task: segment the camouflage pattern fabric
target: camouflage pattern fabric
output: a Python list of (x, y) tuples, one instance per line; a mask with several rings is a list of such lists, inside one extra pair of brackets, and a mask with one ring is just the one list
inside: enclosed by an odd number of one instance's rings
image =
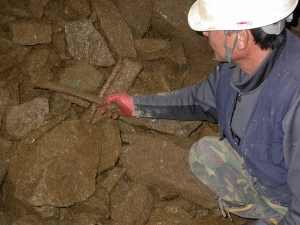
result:
[(259, 219), (262, 218), (275, 218), (282, 217), (287, 212), (287, 207), (276, 205), (272, 203), (267, 199), (260, 195), (252, 188), (247, 171), (242, 168), (241, 158), (237, 153), (230, 145), (226, 139), (221, 141), (216, 137), (209, 136), (202, 138), (191, 147), (189, 155), (189, 161), (191, 169), (198, 179), (212, 190), (219, 198), (219, 204), (223, 214), (225, 216), (222, 208), (226, 211), (245, 218)]

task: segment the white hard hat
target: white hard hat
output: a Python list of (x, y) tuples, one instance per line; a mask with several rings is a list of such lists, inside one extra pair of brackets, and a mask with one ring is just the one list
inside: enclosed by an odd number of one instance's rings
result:
[(290, 16), (296, 7), (299, 0), (247, 0), (197, 0), (192, 6), (188, 14), (188, 21), (191, 28), (197, 31), (226, 30), (236, 30), (251, 29), (260, 27), (264, 27), (266, 32), (276, 34), (280, 33), (284, 26), (285, 19)]

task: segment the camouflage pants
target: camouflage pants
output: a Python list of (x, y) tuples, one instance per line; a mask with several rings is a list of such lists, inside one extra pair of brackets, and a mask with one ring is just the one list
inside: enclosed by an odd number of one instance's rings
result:
[[(282, 206), (276, 205), (272, 203), (267, 199), (260, 195), (252, 188), (249, 177), (246, 171), (241, 168), (241, 158), (225, 139), (220, 142), (218, 138), (209, 136), (201, 139), (191, 147), (189, 155), (189, 161), (191, 169), (200, 181), (211, 189), (219, 198), (219, 206), (228, 212), (246, 218), (251, 218), (255, 219), (264, 218), (279, 218), (286, 214), (287, 208)], [(278, 224), (275, 221), (274, 224)]]

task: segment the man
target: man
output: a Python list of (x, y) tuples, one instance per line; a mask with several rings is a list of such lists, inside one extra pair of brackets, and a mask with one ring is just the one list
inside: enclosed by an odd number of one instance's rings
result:
[(233, 0), (197, 0), (191, 8), (188, 16), (189, 24), (192, 29), (203, 32), (215, 53), (215, 58), (220, 62), (207, 79), (203, 83), (174, 92), (144, 96), (129, 96), (124, 93), (111, 94), (105, 97), (101, 112), (115, 117), (119, 112), (109, 110), (109, 104), (117, 103), (120, 113), (126, 116), (146, 117), (185, 120), (205, 120), (219, 124), (221, 138), (207, 137), (201, 139), (192, 146), (189, 155), (189, 160), (192, 171), (200, 180), (219, 196), (219, 204), (224, 216), (234, 214), (247, 218), (256, 219), (244, 224), (255, 224), (259, 225), (274, 224), (287, 225), (300, 224), (300, 80), (299, 66), (300, 62), (300, 40), (288, 30), (284, 28), (286, 19), (290, 17), (299, 0), (263, 0), (257, 1)]

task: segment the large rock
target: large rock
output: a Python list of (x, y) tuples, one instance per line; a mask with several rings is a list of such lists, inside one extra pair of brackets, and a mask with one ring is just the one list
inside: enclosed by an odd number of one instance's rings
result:
[(139, 38), (137, 39), (144, 37), (148, 32), (150, 28), (150, 24), (152, 15), (153, 4), (154, 5), (153, 1), (145, 0), (134, 0), (136, 1), (128, 0), (116, 0), (114, 2), (122, 15), (131, 29), (134, 38)]
[(17, 155), (10, 164), (10, 171), (8, 179), (15, 189), (13, 194), (16, 198), (26, 202), (33, 206), (43, 206), (47, 205), (59, 207), (67, 207), (72, 205), (76, 202), (80, 202), (86, 200), (93, 195), (96, 189), (96, 176), (101, 144), (100, 133), (98, 127), (75, 120), (64, 122), (56, 127), (42, 138), (36, 142), (36, 146), (30, 145), (20, 145)]
[(10, 31), (12, 35), (12, 39), (15, 44), (24, 45), (49, 44), (52, 40), (52, 29), (50, 25), (40, 23), (28, 22), (12, 22), (10, 26)]
[(6, 176), (8, 169), (9, 161), (9, 151), (12, 146), (12, 142), (7, 140), (3, 139), (0, 138), (0, 184), (2, 184)]
[(124, 61), (124, 65), (114, 80), (114, 81), (110, 86), (107, 92), (107, 93), (122, 92), (127, 92), (132, 86), (136, 78), (143, 68), (141, 61), (128, 59), (129, 58), (126, 58), (122, 61)]
[(100, 86), (104, 77), (104, 75), (92, 66), (86, 62), (82, 62), (75, 65), (73, 66), (65, 69), (63, 73), (61, 74), (60, 79), (60, 83), (64, 85), (68, 86), (84, 91), (95, 94), (97, 94), (99, 91)]
[(153, 130), (167, 134), (169, 134), (181, 137), (189, 137), (197, 128), (203, 124), (203, 122), (199, 121), (200, 122), (192, 121), (188, 121), (166, 120), (162, 119), (140, 118), (132, 118), (122, 117), (121, 120), (122, 120), (133, 125), (135, 125), (141, 127), (145, 127), (151, 130)]
[(30, 49), (26, 47), (22, 46), (15, 46), (9, 49), (11, 50), (7, 53), (0, 54), (0, 72), (2, 72), (8, 70), (24, 61), (28, 55), (30, 51)]
[(50, 49), (48, 48), (38, 48), (32, 50), (29, 55), (26, 59), (22, 66), (22, 69), (26, 75), (27, 75), (34, 79), (38, 79), (49, 80), (52, 78), (52, 74), (50, 66), (47, 63), (49, 57), (51, 53)]
[(121, 147), (122, 147), (122, 143), (120, 135), (120, 129), (118, 125), (118, 122), (114, 120), (106, 120), (101, 123), (101, 131), (102, 129), (103, 133), (101, 136), (103, 140), (102, 142), (100, 155), (101, 155), (98, 168), (98, 174), (102, 174), (102, 173), (111, 169), (114, 168), (118, 161), (122, 150)]
[(114, 48), (117, 53), (121, 57), (133, 57), (133, 58), (137, 56), (134, 45), (133, 38), (131, 30), (117, 8), (111, 0), (98, 0), (94, 2), (94, 6), (100, 22), (101, 27), (110, 43)]
[(190, 8), (195, 1), (196, 0), (155, 0), (154, 10), (151, 22), (151, 26), (161, 34), (165, 38), (169, 38), (170, 40), (179, 39), (183, 41), (186, 55), (189, 60), (189, 73), (186, 77), (184, 81), (184, 85), (188, 86), (196, 84), (202, 81), (211, 71), (217, 63), (214, 59), (213, 51), (211, 49), (206, 38), (190, 28), (187, 17)]
[(147, 39), (137, 39), (134, 41), (137, 52), (140, 59), (145, 60), (156, 60), (161, 58), (168, 57), (173, 58), (171, 47), (169, 40), (165, 39), (158, 39), (151, 38)]
[(19, 139), (23, 136), (30, 131), (39, 127), (44, 123), (44, 116), (49, 113), (49, 109), (48, 100), (43, 98), (36, 98), (31, 101), (17, 106), (13, 106), (8, 108), (3, 119), (3, 123), (2, 132), (4, 132), (10, 137), (14, 139)]
[(204, 185), (197, 179), (190, 169), (187, 159), (188, 149), (184, 149), (168, 141), (162, 140), (156, 137), (152, 137), (140, 135), (123, 135), (122, 137), (123, 141), (127, 143), (121, 156), (121, 160), (120, 162), (125, 169), (126, 167), (126, 174), (135, 181), (150, 186), (163, 186), (172, 193), (177, 192), (179, 196), (181, 196), (188, 200), (207, 208), (211, 208), (216, 206), (216, 202), (213, 201), (215, 195)]
[(90, 20), (79, 20), (81, 21), (69, 22), (65, 27), (65, 31), (67, 47), (67, 50), (71, 56), (80, 61), (85, 61), (91, 64), (91, 65), (104, 66), (104, 67), (114, 65), (116, 62), (111, 53), (104, 39), (101, 35), (95, 28)]
[(114, 223), (115, 224), (130, 225), (134, 224), (139, 225), (145, 224), (148, 219), (154, 201), (152, 196), (150, 192), (146, 186), (135, 182), (131, 182), (127, 183), (126, 181), (120, 179), (118, 183), (112, 191), (111, 195), (111, 210), (112, 212), (111, 217)]

